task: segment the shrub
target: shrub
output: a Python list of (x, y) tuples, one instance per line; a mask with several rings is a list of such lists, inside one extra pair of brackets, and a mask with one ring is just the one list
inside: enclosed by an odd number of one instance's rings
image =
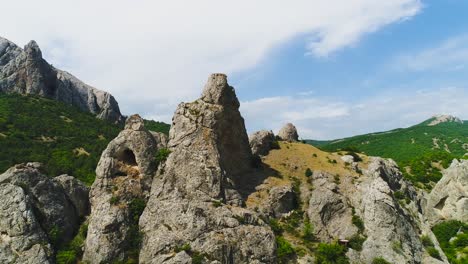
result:
[(372, 260), (372, 264), (391, 264), (391, 263), (384, 259), (385, 258), (379, 257), (377, 257)]
[(308, 218), (304, 221), (303, 233), (302, 231), (302, 237), (305, 241), (309, 241), (309, 242), (314, 240), (314, 236), (313, 231), (314, 233), (313, 227)]
[(317, 154), (315, 153), (314, 152), (312, 156), (314, 157), (317, 157)]
[(177, 247), (173, 250), (177, 253), (182, 251), (186, 251), (188, 254), (191, 250), (191, 247), (189, 243), (185, 243), (185, 244), (179, 247), (180, 246), (175, 246)]
[(114, 205), (118, 203), (120, 199), (119, 198), (118, 196), (113, 196), (109, 199), (109, 203), (112, 205)]
[(51, 243), (54, 247), (57, 247), (61, 236), (62, 232), (58, 226), (55, 225), (49, 230), (48, 235), (49, 239)]
[(349, 262), (345, 254), (347, 249), (343, 246), (336, 243), (330, 244), (320, 243), (318, 246), (316, 253), (316, 260), (317, 264), (334, 264), (332, 263), (341, 264), (345, 264), (349, 263)]
[(405, 199), (405, 194), (404, 196), (403, 192), (399, 191), (395, 191), (397, 192), (394, 192), (394, 197), (399, 200)]
[(430, 236), (424, 235), (421, 237), (421, 241), (424, 247), (430, 247), (434, 246), (434, 245), (432, 241), (429, 237)]
[(293, 247), (285, 238), (281, 236), (277, 236), (276, 238), (277, 248), (277, 253), (276, 251), (277, 258), (279, 263), (287, 263), (291, 258), (295, 256), (295, 251)]
[(77, 255), (75, 251), (73, 250), (59, 250), (56, 255), (56, 262), (59, 264), (72, 264), (76, 263), (77, 259)]
[(393, 251), (395, 251), (397, 253), (401, 253), (403, 249), (402, 246), (401, 242), (399, 241), (395, 241), (392, 243), (392, 247)]
[(441, 258), (439, 251), (436, 248), (431, 246), (432, 247), (427, 247), (426, 249), (429, 255), (434, 258), (438, 259), (442, 259)]
[(222, 206), (222, 202), (218, 200), (214, 200), (216, 201), (212, 201), (212, 205), (215, 207), (219, 207)]
[(365, 226), (364, 228), (364, 223), (360, 217), (354, 214), (353, 214), (352, 218), (352, 222), (358, 229), (360, 233), (363, 233)]
[(165, 161), (170, 154), (171, 152), (170, 150), (166, 148), (161, 148), (163, 149), (159, 149), (155, 156), (156, 165), (158, 166), (160, 163)]
[(269, 224), (272, 230), (275, 234), (276, 235), (281, 235), (283, 231), (283, 229), (280, 224), (276, 219), (273, 218), (269, 220)]
[(280, 146), (278, 140), (276, 140), (272, 142), (271, 145), (271, 149), (280, 149)]
[(365, 241), (367, 238), (367, 237), (359, 235), (360, 234), (354, 234), (349, 240), (349, 247), (357, 251), (361, 251), (362, 250), (362, 246)]
[(309, 168), (307, 168), (305, 172), (305, 176), (308, 177), (312, 176), (313, 174), (312, 170)]

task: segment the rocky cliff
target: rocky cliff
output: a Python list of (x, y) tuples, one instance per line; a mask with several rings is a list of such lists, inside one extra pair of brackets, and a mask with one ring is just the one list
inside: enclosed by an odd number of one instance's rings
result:
[(233, 88), (228, 85), (226, 76), (222, 74), (214, 74), (209, 77), (201, 98), (191, 103), (181, 103), (174, 114), (168, 147), (171, 152), (166, 162), (159, 169), (153, 182), (149, 201), (140, 219), (140, 227), (143, 234), (143, 240), (140, 256), (140, 263), (191, 263), (196, 259), (202, 263), (275, 263), (275, 238), (270, 228), (254, 212), (241, 207), (240, 184), (252, 169), (252, 157), (243, 120), (238, 110), (239, 104)]
[(63, 102), (75, 106), (84, 111), (90, 112), (102, 119), (110, 120), (112, 122), (118, 122), (122, 121), (122, 116), (120, 112), (118, 104), (114, 97), (110, 94), (92, 87), (82, 82), (72, 75), (66, 72), (55, 68), (43, 59), (41, 50), (35, 41), (30, 42), (22, 49), (17, 46), (8, 40), (0, 37), (0, 92), (9, 93), (31, 94), (45, 97)]

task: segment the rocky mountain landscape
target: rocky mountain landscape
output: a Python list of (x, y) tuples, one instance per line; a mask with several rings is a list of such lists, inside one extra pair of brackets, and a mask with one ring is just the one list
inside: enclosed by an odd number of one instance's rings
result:
[[(2, 163), (9, 166), (0, 176), (0, 263), (226, 263), (373, 263), (455, 263), (468, 263), (468, 160), (458, 155), (440, 169), (440, 178), (431, 178), (429, 186), (415, 179), (417, 171), (407, 172), (396, 160), (374, 156), (368, 151), (362, 153), (355, 149), (342, 147), (330, 150), (325, 147), (318, 148), (299, 140), (300, 131), (291, 123), (285, 124), (276, 136), (271, 130), (258, 131), (248, 136), (236, 93), (223, 73), (210, 75), (200, 97), (192, 102), (180, 103), (175, 111), (168, 135), (164, 124), (145, 120), (137, 114), (127, 117), (123, 127), (117, 125), (123, 118), (116, 102), (110, 94), (97, 90), (54, 68), (42, 59), (36, 43), (32, 42), (22, 50), (10, 42), (0, 39), (0, 87), (4, 97), (0, 97), (0, 120), (6, 119), (0, 129), (0, 144), (13, 151), (13, 143), (21, 140), (39, 141), (43, 148), (52, 148), (78, 140), (73, 138), (89, 134), (88, 141), (62, 149), (57, 155), (74, 155), (70, 160), (97, 155), (96, 163), (72, 164), (84, 169), (92, 166), (96, 173), (85, 177), (80, 170), (72, 168), (64, 173), (63, 167), (51, 164), (43, 155), (26, 155), (27, 159), (14, 164), (15, 159)], [(69, 127), (70, 131), (52, 130), (57, 136), (30, 134), (15, 120), (23, 117), (7, 113), (12, 101), (27, 105), (53, 105), (50, 126)], [(444, 126), (464, 125), (461, 120), (440, 116), (410, 129), (416, 130), (428, 127), (453, 131)], [(76, 129), (77, 120), (86, 120), (89, 130), (84, 135), (66, 134)], [(90, 152), (93, 141), (102, 144)], [(26, 152), (27, 146), (19, 144), (15, 147)], [(466, 133), (462, 131), (459, 141), (466, 140)]]

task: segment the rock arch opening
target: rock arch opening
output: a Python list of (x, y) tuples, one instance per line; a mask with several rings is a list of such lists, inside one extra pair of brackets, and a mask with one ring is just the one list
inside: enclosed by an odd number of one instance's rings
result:
[(133, 166), (137, 166), (137, 164), (135, 156), (133, 152), (134, 151), (132, 151), (128, 149), (124, 149), (124, 150), (117, 153), (116, 155), (116, 159), (122, 162), (127, 165)]

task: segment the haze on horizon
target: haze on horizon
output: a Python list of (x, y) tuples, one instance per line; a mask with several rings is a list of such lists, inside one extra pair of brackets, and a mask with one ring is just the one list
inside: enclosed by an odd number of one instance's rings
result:
[(228, 75), (230, 84), (235, 87), (248, 130), (272, 129), (276, 132), (285, 122), (293, 122), (298, 128), (301, 137), (311, 139), (332, 139), (414, 125), (436, 114), (449, 114), (468, 120), (468, 26), (465, 13), (468, 8), (468, 2), (452, 0), (444, 1), (404, 0), (296, 1), (287, 5), (280, 1), (239, 1), (222, 3), (218, 1), (204, 0), (187, 3), (176, 1), (81, 1), (76, 3), (54, 0), (40, 1), (5, 1), (2, 5), (3, 12), (0, 18), (1, 35), (23, 47), (31, 38), (38, 42), (46, 59), (55, 66), (71, 73), (88, 84), (110, 92), (115, 96), (124, 114), (140, 113), (144, 117), (169, 122), (178, 103), (195, 99), (199, 95), (208, 75), (213, 72), (223, 72)]

